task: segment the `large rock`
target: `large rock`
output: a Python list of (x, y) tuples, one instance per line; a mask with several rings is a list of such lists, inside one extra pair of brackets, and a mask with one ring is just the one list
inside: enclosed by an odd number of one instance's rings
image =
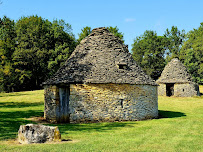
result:
[(28, 124), (26, 125), (21, 125), (18, 132), (18, 141), (23, 144), (39, 143), (43, 143), (49, 141), (61, 141), (61, 135), (57, 126), (56, 127), (50, 126), (41, 125), (33, 124)]

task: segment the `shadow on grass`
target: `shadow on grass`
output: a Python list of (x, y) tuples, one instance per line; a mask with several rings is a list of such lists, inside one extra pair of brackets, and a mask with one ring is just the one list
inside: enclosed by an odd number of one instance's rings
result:
[[(13, 113), (11, 108), (10, 110), (12, 111), (0, 112), (0, 140), (11, 139), (16, 138), (17, 136), (18, 130), (20, 125), (24, 125), (30, 123), (36, 123), (34, 122), (23, 118), (39, 117), (43, 117), (43, 113), (42, 110), (35, 110), (17, 111), (13, 111)], [(121, 122), (108, 122), (96, 123), (76, 124), (47, 124), (53, 126), (58, 126), (61, 133), (65, 135), (68, 131), (87, 132), (104, 132), (112, 130), (118, 130), (119, 128), (126, 127), (135, 127), (136, 121), (125, 121)], [(182, 117), (186, 116), (184, 113), (171, 111), (159, 110), (159, 118), (171, 118)], [(19, 103), (7, 103), (7, 105), (2, 103), (0, 103), (0, 105), (2, 108), (7, 106), (7, 108), (20, 107), (37, 106), (43, 104), (41, 103), (26, 103), (23, 102)]]
[(43, 105), (43, 102), (28, 103), (24, 102), (0, 102), (0, 108), (20, 108), (32, 106), (38, 106)]
[[(43, 116), (43, 112), (42, 111), (34, 110), (30, 110), (28, 111), (8, 112), (1, 112), (0, 115), (0, 140), (15, 138), (17, 137), (17, 133), (20, 125), (22, 125), (30, 123), (36, 123), (32, 121), (24, 119), (23, 118), (37, 117), (41, 117)], [(45, 125), (58, 126), (61, 133), (65, 134), (70, 131), (83, 132), (104, 132), (114, 130), (116, 130), (123, 127), (135, 127), (136, 121), (125, 121), (121, 122), (108, 122), (96, 123), (76, 124), (47, 124)], [(186, 116), (184, 113), (180, 112), (169, 111), (159, 110), (159, 118), (171, 118), (182, 117)]]
[(0, 93), (0, 97), (6, 97), (13, 96), (17, 96), (30, 95), (28, 93), (16, 92), (14, 93)]
[(17, 136), (18, 130), (21, 124), (22, 125), (30, 123), (34, 123), (32, 121), (23, 119), (24, 118), (29, 118), (33, 116), (43, 116), (43, 112), (38, 110), (27, 110), (29, 111), (24, 111), (6, 112), (0, 112), (0, 140), (16, 138)]
[(107, 122), (93, 123), (77, 124), (56, 124), (54, 125), (58, 126), (61, 133), (65, 133), (67, 131), (71, 131), (88, 132), (103, 132), (111, 130), (115, 130), (120, 128), (123, 127), (135, 127), (133, 126), (137, 123), (134, 121), (126, 121), (124, 122)]
[[(43, 117), (43, 112), (40, 110), (26, 110), (26, 111), (2, 112), (0, 112), (0, 140), (11, 139), (17, 138), (18, 130), (21, 124), (22, 125), (23, 125), (31, 123), (37, 123), (33, 121), (25, 118), (38, 117)], [(60, 132), (66, 134), (67, 131), (88, 132), (96, 132), (94, 131), (103, 132), (105, 131), (118, 129), (121, 127), (135, 127), (133, 126), (137, 123), (135, 122), (129, 122), (125, 121), (123, 122), (108, 122), (96, 123), (76, 124), (48, 124), (45, 122), (46, 125), (57, 126), (59, 127)]]
[(180, 112), (169, 111), (159, 110), (159, 118), (173, 118), (186, 116), (184, 113)]
[(198, 94), (201, 96), (203, 96), (203, 93), (201, 92)]
[[(43, 117), (43, 112), (38, 110), (28, 110), (30, 111), (26, 111), (6, 112), (0, 112), (0, 140), (11, 139), (17, 138), (18, 130), (20, 126), (20, 125), (24, 125), (30, 123), (37, 123), (30, 120), (28, 120), (23, 118), (38, 117)], [(88, 132), (96, 132), (94, 131), (102, 132), (110, 130), (118, 129), (121, 127), (134, 127), (133, 125), (137, 124), (135, 123), (137, 122), (103, 122), (101, 123), (97, 123), (77, 124), (47, 124), (46, 122), (46, 125), (57, 126), (59, 127), (60, 132), (66, 134), (67, 131)]]

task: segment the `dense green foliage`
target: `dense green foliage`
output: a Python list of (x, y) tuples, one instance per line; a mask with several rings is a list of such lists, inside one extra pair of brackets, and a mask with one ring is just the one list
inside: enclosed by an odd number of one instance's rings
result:
[(78, 34), (79, 38), (78, 39), (78, 43), (79, 45), (80, 41), (90, 34), (92, 32), (91, 27), (86, 26), (86, 28), (85, 26), (82, 30), (81, 28), (81, 33)]
[[(19, 151), (24, 152), (32, 151), (41, 152), (47, 151), (52, 152), (61, 151), (59, 152), (76, 151), (80, 152), (83, 151), (122, 151), (131, 152), (140, 151), (150, 152), (155, 151), (164, 152), (162, 151), (179, 152), (192, 151), (199, 152), (203, 151), (203, 143), (202, 145), (203, 137), (202, 123), (203, 113), (203, 97), (197, 97), (178, 98), (172, 97), (159, 97), (159, 114), (161, 118), (157, 119), (140, 121), (112, 122), (78, 124), (45, 124), (48, 125), (57, 125), (61, 133), (63, 141), (61, 143), (51, 144), (38, 144), (20, 145), (16, 140), (19, 126), (30, 123), (37, 123), (29, 118), (38, 117), (43, 117), (44, 103), (43, 90), (36, 91), (7, 93), (0, 93), (0, 142), (0, 152), (6, 152), (11, 151), (15, 152)], [(203, 87), (200, 85), (200, 91), (202, 92)]]
[(110, 26), (106, 28), (113, 34), (121, 39), (124, 44), (124, 40), (123, 37), (124, 39), (124, 35), (121, 31), (120, 33), (119, 30), (117, 26), (114, 27)]
[(28, 17), (23, 17), (15, 23), (9, 19), (5, 17), (1, 20), (1, 24), (0, 31), (1, 29), (0, 41), (1, 66), (2, 66), (1, 71), (1, 89), (5, 91), (31, 90), (40, 88), (40, 84), (44, 81), (59, 69), (59, 68), (70, 55), (76, 46), (76, 42), (74, 37), (71, 31), (71, 26), (62, 20), (55, 20), (52, 22), (49, 21), (37, 16), (32, 16)]
[[(55, 20), (52, 22), (49, 21), (37, 16), (30, 16), (28, 17), (22, 17), (16, 22), (6, 17), (0, 18), (0, 56), (1, 54), (0, 63), (0, 91), (4, 91), (9, 92), (13, 91), (28, 90), (39, 89), (41, 84), (58, 70), (68, 58), (79, 42), (84, 38), (91, 33), (91, 27), (85, 27), (79, 35), (79, 39), (76, 41), (71, 31), (72, 30), (70, 24), (65, 23), (63, 20)], [(123, 35), (117, 27), (108, 27), (109, 30), (115, 35), (119, 37), (123, 40)]]
[[(82, 30), (81, 28), (81, 33), (78, 34), (79, 38), (78, 39), (78, 43), (84, 38), (89, 35), (92, 31), (91, 27), (86, 26), (86, 28), (85, 26)], [(106, 27), (109, 31), (117, 37), (119, 37), (122, 41), (124, 43), (123, 35), (125, 35), (121, 32), (119, 32), (119, 30), (117, 26), (114, 27), (110, 26), (108, 27)]]
[(14, 91), (13, 87), (14, 88), (17, 87), (19, 85), (17, 80), (16, 82), (16, 80), (18, 76), (18, 74), (13, 67), (12, 55), (15, 50), (16, 42), (15, 40), (16, 36), (15, 25), (14, 21), (4, 16), (1, 20), (0, 18), (0, 92), (1, 90), (10, 91)]
[(165, 66), (165, 58), (164, 58), (166, 42), (164, 36), (157, 36), (157, 33), (153, 31), (145, 31), (145, 32), (142, 36), (138, 37), (134, 40), (134, 43), (132, 49), (133, 57), (137, 63), (141, 66), (146, 73), (146, 74), (150, 75), (153, 79), (157, 79), (160, 75), (162, 71)]
[(183, 31), (179, 31), (177, 27), (172, 26), (171, 30), (167, 29), (166, 30), (165, 34), (162, 36), (158, 36), (156, 32), (154, 31), (145, 31), (144, 34), (140, 36), (135, 39), (133, 44), (132, 45), (132, 51), (133, 57), (138, 64), (143, 68), (143, 70), (155, 80), (157, 80), (161, 74), (167, 62), (169, 62), (172, 58), (181, 56), (180, 55), (180, 50), (184, 41), (185, 37), (184, 29)]
[(164, 36), (165, 37), (167, 41), (166, 46), (165, 46), (167, 51), (166, 52), (166, 62), (167, 62), (176, 57), (178, 57), (179, 59), (180, 54), (180, 50), (182, 47), (184, 41), (186, 37), (185, 32), (184, 30), (180, 31), (177, 27), (173, 26), (172, 26), (171, 30), (167, 29), (166, 30)]
[[(85, 26), (81, 31), (78, 35), (79, 37), (76, 41), (72, 31), (71, 25), (61, 20), (55, 20), (51, 22), (46, 19), (36, 16), (23, 17), (15, 22), (9, 18), (4, 16), (3, 18), (0, 18), (0, 92), (3, 91), (9, 92), (14, 91), (39, 89), (42, 82), (51, 76), (63, 65), (77, 45), (82, 39), (89, 35), (92, 31), (91, 27)], [(164, 36), (158, 36), (156, 32), (147, 30), (140, 36), (136, 37), (132, 46), (132, 54), (137, 63), (143, 68), (143, 70), (155, 80), (159, 77), (165, 65), (174, 57), (178, 57), (185, 65), (195, 81), (202, 84), (203, 82), (203, 23), (201, 23), (200, 27), (191, 31), (186, 34), (184, 30), (180, 31), (177, 27), (173, 26), (169, 29), (166, 29)], [(119, 30), (117, 26), (114, 27), (110, 26), (106, 28), (124, 42), (123, 35)]]
[(184, 63), (188, 70), (192, 75), (193, 79), (197, 82), (202, 84), (203, 82), (203, 23), (201, 23), (200, 27), (191, 31), (187, 34), (187, 40), (184, 44), (180, 52), (180, 58), (183, 63)]

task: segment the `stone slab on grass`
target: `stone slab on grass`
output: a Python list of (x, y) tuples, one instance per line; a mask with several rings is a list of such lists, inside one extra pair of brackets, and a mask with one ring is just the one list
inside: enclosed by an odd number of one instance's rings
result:
[(41, 143), (49, 142), (54, 141), (61, 141), (61, 135), (57, 126), (56, 127), (50, 126), (41, 125), (37, 124), (29, 124), (25, 125), (21, 125), (18, 132), (18, 139), (19, 143), (24, 144)]

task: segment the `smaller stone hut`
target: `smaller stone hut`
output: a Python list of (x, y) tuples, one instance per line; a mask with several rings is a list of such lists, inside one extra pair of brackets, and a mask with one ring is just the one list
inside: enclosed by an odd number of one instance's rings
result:
[(158, 95), (163, 96), (169, 96), (186, 97), (195, 96), (199, 95), (199, 88), (198, 84), (194, 83), (190, 75), (187, 71), (186, 67), (176, 58), (174, 58), (166, 65), (160, 77), (160, 78), (155, 82), (159, 84), (158, 91)]

